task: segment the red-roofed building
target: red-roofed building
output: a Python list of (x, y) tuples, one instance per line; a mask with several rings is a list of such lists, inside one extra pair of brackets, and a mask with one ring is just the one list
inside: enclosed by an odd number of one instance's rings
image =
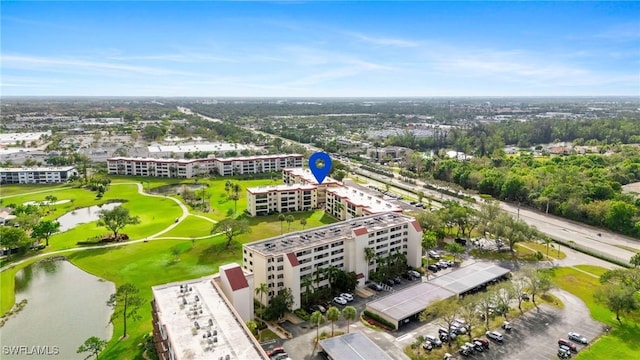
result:
[(234, 263), (219, 266), (220, 285), (225, 295), (245, 322), (254, 319), (253, 306), (253, 295), (254, 289), (253, 274), (244, 271), (242, 267)]

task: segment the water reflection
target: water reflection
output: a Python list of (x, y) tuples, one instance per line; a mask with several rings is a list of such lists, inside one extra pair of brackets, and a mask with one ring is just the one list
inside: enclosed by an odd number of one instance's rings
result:
[(166, 185), (155, 188), (149, 190), (150, 193), (160, 195), (169, 195), (180, 194), (186, 190), (195, 191), (206, 187), (206, 184), (172, 184), (170, 185)]
[[(23, 299), (29, 300), (23, 310), (9, 320), (0, 330), (0, 338), (2, 346), (46, 346), (59, 348), (59, 355), (46, 355), (46, 359), (84, 359), (84, 355), (76, 353), (76, 350), (90, 335), (109, 340), (112, 335), (112, 326), (108, 324), (111, 310), (105, 303), (115, 290), (113, 283), (104, 281), (83, 271), (66, 261), (42, 261), (26, 267), (16, 274), (16, 304)], [(3, 351), (1, 359), (35, 359), (34, 354), (10, 355)]]
[(99, 212), (102, 210), (111, 210), (116, 207), (123, 204), (121, 202), (115, 202), (111, 203), (76, 209), (58, 218), (57, 221), (60, 222), (60, 232), (67, 231), (80, 224), (91, 222), (99, 220)]

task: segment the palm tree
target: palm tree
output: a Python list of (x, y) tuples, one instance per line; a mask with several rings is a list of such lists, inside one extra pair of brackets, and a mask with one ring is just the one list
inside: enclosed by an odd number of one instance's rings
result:
[(336, 307), (335, 306), (331, 306), (327, 311), (327, 319), (332, 322), (331, 323), (331, 335), (333, 338), (334, 334), (334, 325), (335, 321), (339, 320), (341, 314), (340, 310)]
[(373, 248), (369, 247), (368, 247), (364, 249), (364, 253), (367, 264), (367, 279), (368, 277), (368, 273), (370, 272), (369, 268), (371, 260), (375, 257), (375, 251)]
[(236, 194), (231, 194), (233, 195), (229, 195), (229, 199), (233, 201), (234, 201), (234, 213), (237, 213), (237, 201), (239, 200), (239, 196)]
[(260, 298), (261, 307), (267, 307), (264, 305), (263, 296), (263, 295), (268, 294), (269, 290), (269, 288), (267, 284), (266, 283), (262, 283), (257, 287), (255, 288), (255, 292)]
[(231, 188), (232, 183), (231, 182), (230, 180), (227, 180), (225, 184), (225, 192), (227, 192), (227, 194), (228, 194)]
[(306, 226), (307, 222), (308, 221), (304, 218), (301, 218), (303, 219), (300, 219), (300, 223), (302, 226), (303, 231), (305, 226)]
[(323, 276), (325, 272), (325, 269), (323, 268), (318, 267), (315, 272), (315, 275), (316, 289), (319, 288), (319, 284), (323, 279), (322, 275)]
[[(437, 242), (436, 235), (434, 232), (430, 231), (426, 231), (423, 233), (422, 240), (422, 246), (426, 255), (427, 267), (428, 269), (430, 256), (428, 254), (429, 250), (433, 248), (436, 244)], [(427, 275), (427, 281), (429, 278), (429, 271), (424, 271)]]
[(325, 322), (326, 320), (322, 313), (319, 311), (314, 311), (310, 316), (309, 321), (316, 326), (317, 333), (315, 342), (314, 343), (314, 347), (313, 351), (315, 352), (316, 347), (319, 339), (319, 326)]
[(286, 218), (284, 214), (280, 214), (278, 217), (279, 222), (280, 220), (281, 226), (281, 234), (283, 234), (283, 222), (284, 222)]
[(230, 186), (235, 193), (237, 197), (241, 189), (241, 186), (239, 184), (235, 183)]
[(291, 224), (295, 219), (293, 215), (287, 215), (285, 219), (288, 224), (288, 231), (290, 231)]
[(307, 274), (302, 277), (301, 281), (301, 285), (304, 289), (304, 300), (305, 306), (308, 301), (308, 300), (313, 282), (311, 276), (312, 275)]
[(355, 307), (351, 306), (347, 306), (343, 309), (342, 314), (343, 318), (347, 321), (347, 333), (349, 333), (349, 322), (355, 319), (357, 315), (357, 311)]
[(330, 267), (324, 268), (324, 272), (326, 275), (328, 280), (330, 292), (333, 296), (332, 287), (332, 283), (338, 271), (340, 271), (338, 268), (333, 265), (328, 266)]

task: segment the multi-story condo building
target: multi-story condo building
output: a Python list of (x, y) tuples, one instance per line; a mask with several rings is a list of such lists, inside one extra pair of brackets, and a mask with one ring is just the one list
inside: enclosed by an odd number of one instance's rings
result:
[(71, 166), (65, 167), (47, 167), (0, 168), (0, 184), (36, 184), (59, 183), (67, 182), (72, 176), (77, 176), (78, 173), (75, 167)]
[[(345, 271), (355, 273), (361, 286), (369, 278), (369, 272), (377, 268), (376, 257), (384, 257), (398, 252), (406, 255), (408, 265), (414, 267), (421, 266), (421, 246), (422, 230), (417, 220), (412, 217), (396, 213), (390, 212), (351, 219), (338, 223), (250, 243), (243, 245), (243, 268), (253, 273), (255, 284), (267, 284), (269, 290), (268, 297), (255, 299), (268, 303), (269, 299), (285, 288), (290, 288), (294, 299), (293, 308), (301, 307), (301, 295), (304, 290), (302, 278), (309, 276), (313, 277), (317, 269), (332, 266)], [(328, 280), (324, 279), (317, 286), (328, 287)], [(367, 248), (373, 249), (374, 257), (367, 257), (371, 252)]]
[(303, 155), (297, 154), (282, 154), (280, 155), (271, 155), (225, 158), (216, 158), (214, 166), (218, 174), (222, 176), (262, 173), (273, 171), (280, 171), (286, 168), (301, 168), (303, 165)]
[(153, 299), (151, 303), (152, 309), (153, 340), (160, 360), (202, 360), (206, 359), (243, 360), (265, 360), (269, 358), (244, 323), (253, 317), (253, 282), (250, 274), (245, 273), (236, 263), (220, 267), (220, 273), (210, 277), (156, 286), (152, 287)]
[(323, 208), (326, 203), (326, 189), (330, 187), (342, 186), (342, 183), (330, 177), (326, 177), (320, 185), (309, 168), (304, 169), (300, 167), (300, 168), (283, 169), (283, 182), (286, 184), (308, 184), (315, 185), (317, 190), (317, 202), (318, 208)]
[(295, 154), (283, 154), (279, 155), (272, 155), (226, 158), (217, 158), (213, 157), (198, 159), (170, 159), (148, 158), (113, 157), (107, 159), (108, 173), (115, 175), (124, 175), (179, 178), (190, 178), (197, 175), (204, 175), (216, 173), (223, 176), (262, 173), (272, 171), (279, 171), (287, 167), (302, 167), (303, 155)]
[(379, 213), (388, 212), (393, 212), (402, 213), (402, 208), (372, 194), (360, 190), (354, 187), (345, 186), (341, 187), (331, 187), (326, 189), (326, 202), (325, 211), (340, 220), (345, 220), (357, 217)]
[(305, 184), (285, 184), (269, 186), (253, 187), (247, 189), (247, 211), (253, 216), (268, 215), (274, 213), (280, 213), (302, 211), (310, 211), (317, 208), (317, 190), (315, 185)]

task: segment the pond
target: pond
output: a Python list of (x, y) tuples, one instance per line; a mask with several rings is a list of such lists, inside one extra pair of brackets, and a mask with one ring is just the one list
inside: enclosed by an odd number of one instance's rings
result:
[[(25, 307), (13, 317), (9, 319), (0, 330), (0, 337), (2, 345), (2, 359), (84, 359), (88, 354), (77, 354), (76, 350), (88, 337), (95, 336), (108, 341), (112, 336), (113, 328), (108, 322), (112, 311), (106, 304), (111, 294), (115, 292), (114, 284), (103, 280), (83, 271), (67, 261), (60, 260), (56, 261), (42, 261), (28, 266), (17, 273), (15, 282), (16, 296), (16, 303), (26, 298), (28, 302)], [(31, 353), (23, 350), (21, 355), (8, 354), (9, 349), (16, 349), (15, 346), (26, 346)], [(39, 351), (46, 351), (41, 355), (35, 355), (32, 347), (39, 347)]]
[(166, 185), (155, 188), (149, 190), (150, 193), (158, 195), (170, 195), (179, 194), (183, 192), (187, 189), (193, 191), (205, 188), (207, 186), (204, 184), (172, 184), (170, 185)]
[(97, 206), (94, 206), (76, 209), (58, 218), (57, 220), (60, 224), (60, 232), (67, 231), (80, 224), (91, 222), (99, 220), (99, 212), (102, 210), (111, 210), (116, 207), (123, 204), (120, 202), (113, 202)]

